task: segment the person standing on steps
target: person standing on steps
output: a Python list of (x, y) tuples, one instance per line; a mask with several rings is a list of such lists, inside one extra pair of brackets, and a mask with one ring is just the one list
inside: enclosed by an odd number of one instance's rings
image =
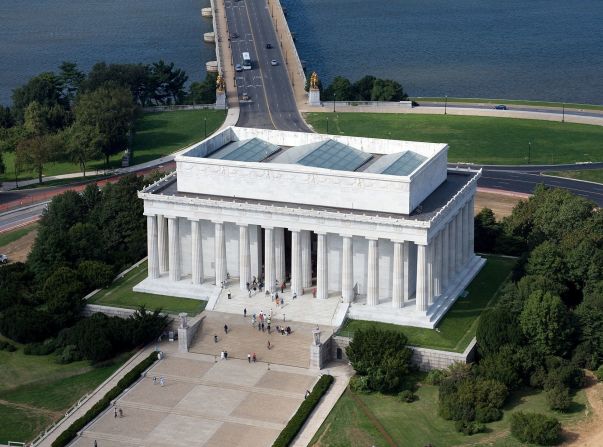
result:
[(245, 318), (247, 314), (247, 310), (245, 307), (243, 312), (244, 318)]

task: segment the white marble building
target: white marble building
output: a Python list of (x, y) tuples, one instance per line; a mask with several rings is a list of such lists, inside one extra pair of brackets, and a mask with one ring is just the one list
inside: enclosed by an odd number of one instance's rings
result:
[(268, 287), (285, 281), (297, 295), (314, 291), (317, 299), (336, 299), (343, 302), (350, 317), (433, 328), (485, 262), (473, 253), (473, 203), (479, 171), (447, 169), (447, 144), (424, 143), (231, 127), (193, 146), (176, 158), (177, 170), (139, 193), (148, 221), (148, 277), (134, 290), (200, 299), (217, 300), (222, 280), (237, 278), (241, 289), (245, 290), (252, 277), (264, 277)]

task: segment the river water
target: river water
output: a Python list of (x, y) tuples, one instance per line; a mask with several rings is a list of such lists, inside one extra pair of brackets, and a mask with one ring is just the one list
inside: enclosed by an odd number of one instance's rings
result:
[[(535, 99), (603, 104), (603, 0), (284, 0), (291, 29), (296, 33), (300, 56), (326, 83), (339, 74), (354, 80), (366, 74), (399, 80), (411, 96), (451, 96)], [(0, 0), (0, 103), (9, 104), (12, 89), (22, 84), (30, 77), (46, 70), (55, 70), (62, 60), (74, 61), (86, 71), (94, 62), (152, 62), (162, 58), (184, 69), (192, 81), (205, 77), (205, 62), (215, 58), (213, 45), (203, 43), (203, 32), (211, 31), (211, 21), (200, 16), (200, 8), (209, 4), (206, 0)]]
[(327, 84), (337, 74), (355, 80), (367, 74), (398, 80), (411, 96), (451, 96), (532, 99), (594, 103), (603, 104), (603, 0), (283, 0), (290, 28), (296, 35), (296, 44), (301, 59), (306, 61), (308, 72), (314, 69)]
[(216, 59), (213, 44), (203, 43), (203, 33), (212, 30), (211, 19), (201, 17), (200, 9), (209, 5), (209, 0), (0, 0), (0, 104), (9, 104), (12, 90), (26, 82), (29, 78), (43, 71), (56, 71), (63, 60), (75, 61), (81, 69), (87, 70), (98, 61), (126, 63), (148, 63), (163, 59), (185, 70), (191, 81), (205, 78), (205, 61)]

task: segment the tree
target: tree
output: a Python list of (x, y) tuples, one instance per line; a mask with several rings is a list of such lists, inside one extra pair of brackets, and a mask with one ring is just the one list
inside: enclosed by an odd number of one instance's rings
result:
[(86, 285), (89, 290), (99, 289), (109, 285), (114, 277), (113, 270), (109, 265), (99, 261), (86, 260), (79, 263), (77, 269), (78, 276)]
[(374, 83), (376, 79), (375, 76), (367, 75), (352, 84), (352, 88), (353, 100), (360, 101), (367, 101), (371, 100), (371, 97)]
[(563, 254), (560, 252), (558, 245), (551, 241), (545, 241), (533, 249), (530, 253), (526, 267), (526, 273), (530, 275), (535, 275), (540, 276), (558, 284), (564, 284), (568, 277), (568, 273)]
[(331, 84), (327, 88), (324, 92), (324, 100), (332, 100), (336, 99), (342, 101), (349, 101), (353, 99), (352, 92), (352, 87), (350, 81), (346, 78), (340, 76), (336, 76)]
[(60, 71), (59, 76), (63, 89), (63, 95), (69, 103), (72, 103), (79, 89), (86, 77), (84, 73), (77, 68), (77, 64), (73, 62), (63, 61), (59, 67)]
[(476, 337), (479, 351), (482, 355), (487, 356), (497, 353), (504, 345), (520, 346), (522, 339), (521, 333), (517, 329), (517, 320), (516, 316), (503, 307), (497, 307), (483, 313), (479, 318), (476, 333)]
[(9, 128), (13, 126), (14, 126), (15, 122), (14, 118), (9, 107), (7, 107), (0, 105), (0, 128)]
[(216, 86), (217, 74), (208, 72), (204, 81), (191, 83), (188, 98), (188, 103), (199, 104), (211, 104), (216, 102)]
[(88, 74), (87, 78), (82, 84), (80, 90), (87, 92), (91, 92), (102, 87), (122, 87), (129, 90), (134, 101), (141, 106), (151, 105), (155, 90), (155, 86), (150, 67), (142, 64), (112, 64), (108, 65), (103, 62), (94, 65)]
[(131, 93), (125, 87), (101, 87), (96, 90), (78, 96), (75, 106), (75, 115), (77, 124), (81, 126), (88, 126), (97, 129), (99, 136), (99, 146), (106, 159), (107, 166), (109, 157), (124, 150), (127, 146), (129, 133), (133, 130), (133, 126), (136, 113), (136, 107), (133, 101)]
[(541, 352), (548, 355), (555, 354), (566, 354), (570, 346), (570, 337), (572, 333), (572, 327), (570, 322), (568, 310), (559, 297), (549, 292), (535, 291), (528, 299), (520, 316), (520, 325), (522, 330), (529, 342), (535, 346)]
[(476, 252), (485, 253), (493, 253), (498, 239), (502, 232), (501, 225), (497, 223), (495, 218), (494, 213), (491, 209), (484, 207), (474, 218), (475, 235), (474, 240), (475, 246), (474, 248)]
[(13, 105), (12, 110), (13, 115), (18, 122), (23, 122), (24, 118), (25, 112), (30, 103), (35, 101), (42, 106), (51, 107), (57, 104), (63, 106), (67, 104), (62, 94), (62, 83), (60, 78), (51, 72), (46, 72), (32, 78), (24, 85), (18, 88), (13, 91), (12, 100)]
[(402, 87), (398, 82), (391, 80), (387, 80), (377, 79), (374, 83), (373, 88), (371, 92), (371, 101), (397, 101), (406, 100), (408, 97), (404, 91)]
[(511, 415), (511, 431), (512, 435), (522, 442), (531, 444), (546, 445), (556, 445), (559, 441), (561, 433), (561, 425), (557, 419), (536, 413), (526, 413), (518, 411)]
[(84, 176), (86, 175), (86, 166), (89, 161), (93, 160), (97, 160), (101, 158), (103, 154), (102, 149), (102, 138), (97, 127), (79, 123), (75, 123), (66, 131), (67, 152), (69, 160), (80, 165)]
[(151, 74), (155, 88), (154, 99), (161, 104), (171, 103), (176, 104), (182, 102), (185, 94), (184, 89), (184, 85), (189, 78), (183, 70), (175, 68), (174, 63), (166, 64), (162, 59), (160, 61), (152, 64), (150, 68)]

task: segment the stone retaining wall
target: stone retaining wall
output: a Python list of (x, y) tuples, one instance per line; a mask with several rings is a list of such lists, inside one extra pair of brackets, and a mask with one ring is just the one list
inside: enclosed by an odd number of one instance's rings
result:
[[(469, 363), (473, 362), (475, 355), (476, 340), (474, 337), (463, 353), (452, 352), (418, 347), (408, 347), (413, 350), (412, 361), (421, 371), (428, 371), (434, 369), (442, 369), (447, 367), (456, 362)], [(349, 345), (352, 338), (334, 335), (330, 338), (332, 339), (330, 350), (331, 359), (336, 360), (341, 359), (347, 361), (348, 359), (344, 351)]]

